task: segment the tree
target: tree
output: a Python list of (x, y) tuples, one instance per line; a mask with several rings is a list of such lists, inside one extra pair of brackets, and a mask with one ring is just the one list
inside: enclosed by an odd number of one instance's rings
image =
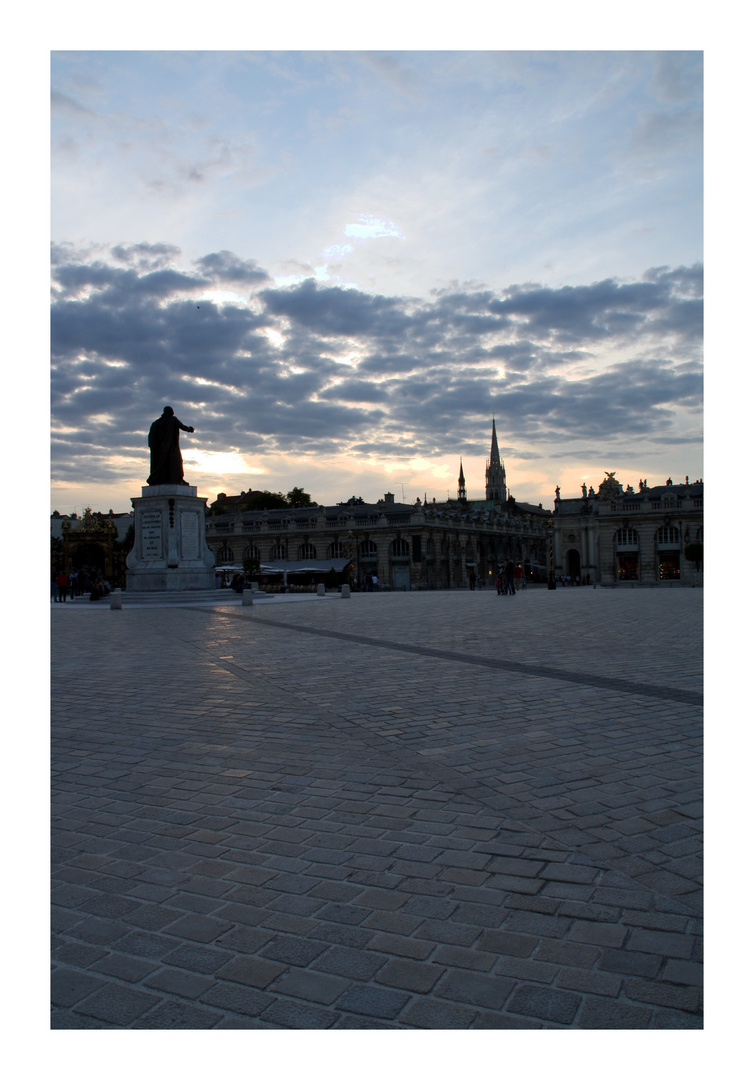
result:
[(283, 509), (289, 506), (287, 499), (280, 492), (275, 493), (266, 490), (251, 492), (241, 505), (241, 509), (248, 510), (260, 510)]
[(300, 487), (294, 487), (288, 493), (286, 497), (288, 505), (293, 508), (299, 508), (308, 507), (314, 505), (312, 501), (311, 496)]
[(703, 544), (697, 541), (686, 545), (684, 549), (684, 557), (689, 561), (693, 561), (697, 572), (699, 571), (700, 565), (703, 561)]
[(247, 577), (252, 577), (260, 574), (261, 564), (259, 559), (251, 556), (248, 556), (244, 558), (242, 563), (244, 572)]

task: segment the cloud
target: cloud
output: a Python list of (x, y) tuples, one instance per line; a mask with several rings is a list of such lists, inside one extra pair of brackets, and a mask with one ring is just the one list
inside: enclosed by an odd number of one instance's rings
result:
[[(190, 443), (209, 453), (233, 452), (262, 462), (266, 455), (433, 457), (476, 445), (495, 414), (500, 441), (521, 458), (535, 456), (549, 443), (578, 445), (587, 440), (691, 440), (701, 431), (701, 267), (650, 267), (638, 282), (612, 278), (576, 287), (553, 289), (535, 283), (511, 285), (502, 291), (458, 287), (423, 300), (320, 285), (310, 279), (288, 288), (274, 287), (263, 267), (225, 250), (204, 255), (184, 270), (180, 251), (170, 245), (144, 243), (88, 251), (58, 244), (53, 264), (52, 355), (53, 474), (60, 482), (143, 472), (147, 460), (146, 430), (168, 402), (182, 420), (198, 429)], [(199, 297), (209, 286), (232, 282), (249, 287), (250, 302), (215, 303)]]
[(270, 279), (267, 272), (260, 268), (254, 260), (241, 260), (230, 252), (225, 250), (216, 253), (207, 255), (197, 259), (195, 263), (204, 276), (216, 282), (228, 282), (257, 285)]

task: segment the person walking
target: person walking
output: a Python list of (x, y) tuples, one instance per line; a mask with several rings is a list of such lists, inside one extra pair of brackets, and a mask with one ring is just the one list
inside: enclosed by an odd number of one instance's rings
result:
[(476, 577), (475, 573), (473, 569), (471, 569), (468, 577), (470, 590), (472, 591), (475, 589), (476, 581)]
[(505, 590), (508, 595), (515, 595), (514, 572), (514, 567), (512, 561), (508, 560), (505, 567)]
[(56, 578), (58, 593), (57, 599), (62, 602), (65, 602), (67, 598), (68, 584), (68, 575), (63, 571), (61, 571)]

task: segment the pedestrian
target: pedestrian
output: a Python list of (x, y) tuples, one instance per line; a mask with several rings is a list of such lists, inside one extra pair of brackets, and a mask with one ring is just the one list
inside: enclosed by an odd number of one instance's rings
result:
[(514, 572), (514, 567), (512, 561), (508, 560), (505, 566), (505, 591), (507, 595), (515, 595)]
[(57, 576), (56, 581), (58, 592), (57, 600), (64, 602), (66, 601), (68, 588), (68, 575), (62, 570)]
[(497, 594), (501, 596), (503, 585), (502, 576), (499, 570), (495, 581), (495, 585), (497, 590)]
[(51, 600), (56, 601), (58, 600), (58, 590), (56, 578), (57, 576), (53, 570), (51, 573)]
[(471, 569), (468, 576), (469, 587), (472, 592), (475, 588), (476, 582), (476, 577), (475, 573), (473, 569)]

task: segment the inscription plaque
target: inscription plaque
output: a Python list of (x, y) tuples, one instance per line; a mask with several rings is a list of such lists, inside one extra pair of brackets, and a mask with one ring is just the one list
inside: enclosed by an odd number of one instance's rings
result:
[(182, 558), (189, 560), (195, 560), (199, 558), (199, 514), (189, 511), (183, 511), (181, 514), (181, 536)]
[(151, 511), (143, 513), (141, 525), (143, 559), (161, 559), (163, 555), (162, 534), (162, 513)]

